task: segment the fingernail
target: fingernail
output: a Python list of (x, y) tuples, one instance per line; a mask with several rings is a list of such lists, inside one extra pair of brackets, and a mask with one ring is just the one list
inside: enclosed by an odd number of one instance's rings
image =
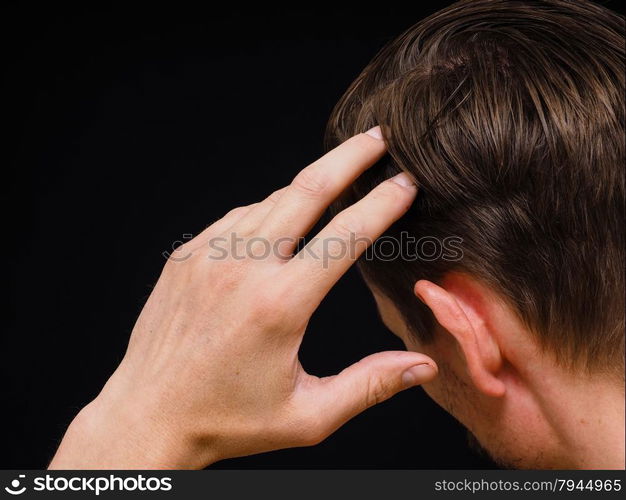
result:
[(404, 187), (416, 187), (416, 186), (412, 179), (406, 173), (402, 172), (402, 173), (398, 174), (390, 179), (391, 181)]
[(378, 140), (383, 140), (383, 138), (381, 130), (379, 126), (375, 126), (364, 133)]
[(430, 364), (420, 364), (408, 368), (402, 375), (402, 381), (404, 386), (408, 388), (422, 384), (431, 380), (436, 376), (437, 372)]

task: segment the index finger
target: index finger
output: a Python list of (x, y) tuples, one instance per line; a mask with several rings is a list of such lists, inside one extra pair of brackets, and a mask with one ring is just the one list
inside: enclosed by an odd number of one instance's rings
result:
[[(321, 216), (330, 203), (336, 199), (346, 187), (353, 183), (362, 172), (377, 162), (385, 154), (386, 148), (379, 126), (352, 137), (304, 169), (297, 175), (259, 227), (257, 234), (272, 241), (284, 237), (290, 238), (294, 241), (305, 235)], [(285, 253), (283, 248), (281, 253)]]
[(292, 298), (299, 304), (298, 310), (309, 307), (313, 311), (341, 276), (346, 272), (365, 250), (369, 246), (409, 209), (417, 193), (417, 187), (411, 177), (403, 172), (381, 183), (360, 200), (337, 215), (293, 258), (283, 268)]

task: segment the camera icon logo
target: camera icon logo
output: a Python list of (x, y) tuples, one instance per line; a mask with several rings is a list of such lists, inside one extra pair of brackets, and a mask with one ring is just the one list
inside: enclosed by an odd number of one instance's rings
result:
[(18, 477), (19, 479), (15, 479), (11, 481), (11, 485), (6, 487), (5, 486), (5, 491), (10, 494), (13, 495), (19, 495), (25, 492), (26, 491), (26, 487), (25, 486), (21, 488), (20, 487), (20, 480), (25, 478), (25, 474), (20, 474)]

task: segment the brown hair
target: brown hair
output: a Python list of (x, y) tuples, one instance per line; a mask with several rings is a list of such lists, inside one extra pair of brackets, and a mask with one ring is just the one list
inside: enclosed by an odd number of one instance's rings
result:
[(403, 230), (414, 236), (461, 237), (462, 260), (360, 260), (360, 268), (369, 281), (396, 304), (414, 334), (427, 343), (432, 337), (434, 320), (428, 309), (413, 297), (413, 285), (419, 278), (438, 282), (450, 271), (464, 271), (499, 292), (537, 338), (567, 366), (583, 366), (590, 370), (624, 368), (624, 150), (624, 17), (589, 1), (546, 0), (542, 1), (470, 0), (455, 3), (422, 21), (383, 48), (344, 94), (331, 115), (327, 131), (327, 148), (377, 124), (381, 126), (390, 153), (361, 177), (335, 205), (337, 211), (357, 200), (379, 182), (402, 170), (411, 174), (421, 190), (409, 212), (386, 233), (396, 238)]

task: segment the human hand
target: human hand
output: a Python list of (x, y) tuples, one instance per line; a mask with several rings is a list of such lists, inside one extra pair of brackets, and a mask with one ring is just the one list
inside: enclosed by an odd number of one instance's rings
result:
[[(357, 177), (383, 155), (386, 149), (378, 128), (353, 137), (299, 173), (290, 186), (276, 192), (260, 203), (235, 209), (177, 250), (176, 257), (168, 261), (135, 326), (124, 358), (97, 398), (83, 409), (69, 427), (50, 468), (201, 468), (221, 459), (277, 449), (317, 444), (355, 415), (402, 390), (431, 380), (437, 373), (435, 362), (423, 354), (402, 351), (373, 354), (332, 377), (319, 378), (304, 372), (297, 355), (308, 321), (322, 299), (367, 246), (408, 209), (418, 189), (404, 173), (383, 183), (356, 204), (336, 216), (297, 256), (291, 256), (299, 238), (307, 233), (328, 206)], [(235, 248), (216, 247), (216, 242), (232, 242), (233, 234), (240, 238)], [(269, 243), (276, 251), (262, 259), (254, 257), (266, 252)]]

